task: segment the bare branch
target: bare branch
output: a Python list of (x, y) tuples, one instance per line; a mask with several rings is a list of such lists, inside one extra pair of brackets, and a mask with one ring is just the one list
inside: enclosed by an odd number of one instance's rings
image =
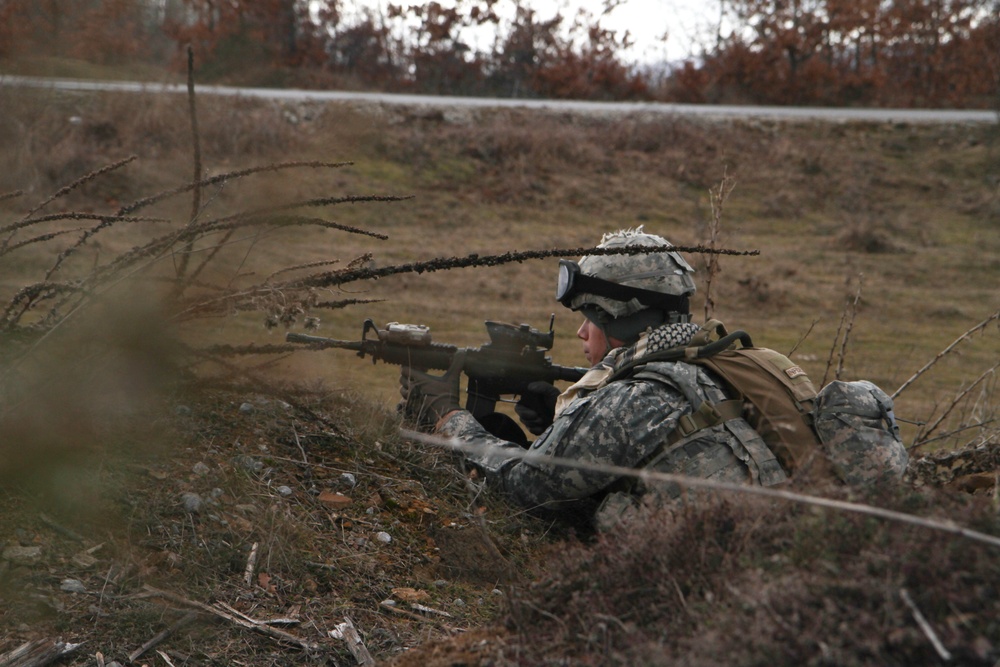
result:
[(948, 354), (963, 341), (967, 340), (975, 333), (982, 330), (992, 322), (996, 320), (1000, 319), (1000, 309), (964, 333), (956, 339), (950, 345), (940, 352), (929, 362), (906, 381), (890, 396), (894, 399), (900, 394), (942, 358)]

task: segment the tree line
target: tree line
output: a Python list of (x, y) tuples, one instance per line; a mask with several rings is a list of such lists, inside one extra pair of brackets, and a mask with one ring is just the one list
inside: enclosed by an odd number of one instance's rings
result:
[[(652, 99), (678, 102), (988, 108), (1000, 105), (1000, 0), (714, 0), (719, 21), (710, 40), (680, 63), (640, 64), (625, 59), (632, 37), (605, 28), (606, 14), (628, 0), (602, 0), (599, 12), (541, 14), (528, 0), (455, 0), (451, 2), (349, 4), (344, 0), (0, 0), (0, 59), (39, 54), (76, 58), (105, 65), (145, 62), (183, 69), (191, 48), (201, 81), (447, 94), (616, 100)], [(665, 40), (672, 26), (664, 25)]]

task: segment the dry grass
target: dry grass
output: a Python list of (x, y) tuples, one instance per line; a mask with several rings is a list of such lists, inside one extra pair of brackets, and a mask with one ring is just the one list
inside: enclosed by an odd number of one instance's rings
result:
[[(349, 615), (379, 659), (459, 630), (483, 628), (506, 613), (514, 631), (539, 630), (536, 646), (492, 630), (481, 648), (502, 664), (539, 664), (572, 654), (583, 664), (663, 664), (654, 647), (677, 659), (795, 664), (814, 659), (847, 664), (925, 659), (929, 644), (911, 628), (898, 592), (904, 585), (969, 664), (995, 658), (1000, 633), (985, 611), (997, 596), (987, 554), (952, 540), (804, 510), (712, 503), (649, 518), (643, 530), (566, 550), (567, 530), (518, 514), (474, 485), (440, 452), (416, 450), (396, 437), (396, 370), (330, 352), (289, 354), (280, 333), (319, 323), (321, 335), (357, 339), (363, 319), (427, 323), (438, 341), (480, 346), (485, 318), (544, 326), (554, 309), (549, 261), (533, 259), (487, 267), (395, 274), (386, 267), (444, 257), (589, 246), (609, 229), (641, 225), (682, 245), (713, 244), (760, 251), (760, 257), (723, 257), (711, 271), (713, 314), (766, 346), (789, 352), (817, 379), (831, 359), (839, 376), (869, 378), (892, 392), (965, 332), (971, 332), (898, 395), (897, 413), (928, 425), (907, 428), (908, 438), (931, 437), (926, 449), (981, 445), (952, 465), (918, 467), (915, 485), (952, 485), (981, 495), (957, 500), (907, 491), (870, 501), (917, 513), (954, 516), (996, 533), (987, 495), (997, 436), (996, 364), (1000, 145), (996, 128), (698, 122), (681, 119), (568, 117), (518, 111), (430, 113), (393, 108), (303, 105), (198, 98), (199, 141), (205, 173), (193, 217), (189, 117), (181, 99), (45, 94), (0, 88), (0, 274), (2, 528), (11, 545), (42, 547), (38, 562), (0, 561), (3, 633), (17, 640), (55, 633), (95, 638), (87, 649), (121, 659), (183, 613), (141, 593), (145, 585), (169, 588), (199, 602), (225, 601), (256, 617), (296, 614), (295, 634), (323, 643), (326, 659), (351, 660), (326, 631)], [(302, 658), (268, 637), (202, 619), (171, 639), (168, 656), (175, 662), (281, 664)], [(411, 587), (452, 617), (411, 617), (380, 605)], [(574, 316), (559, 313), (554, 361), (577, 366)], [(532, 578), (542, 562), (549, 574), (533, 589), (525, 581), (503, 582), (509, 605), (493, 592), (511, 567)], [(745, 622), (760, 630), (759, 640), (740, 647), (720, 639)], [(832, 624), (859, 618), (871, 633), (853, 643)], [(650, 597), (653, 623), (631, 617), (633, 594)], [(727, 175), (736, 182), (719, 217), (712, 190)], [(351, 495), (352, 506), (333, 509), (321, 500), (323, 490)], [(643, 590), (588, 585), (594, 574), (610, 582), (634, 579)], [(220, 343), (271, 354), (219, 356)], [(58, 588), (64, 578), (79, 579), (89, 592), (82, 596)], [(254, 542), (261, 554), (249, 584), (243, 577)], [(845, 587), (840, 580), (881, 582), (871, 589)], [(202, 506), (185, 510), (184, 494), (197, 494)], [(361, 269), (383, 273), (379, 280), (361, 280)], [(634, 576), (653, 571), (655, 586)]]

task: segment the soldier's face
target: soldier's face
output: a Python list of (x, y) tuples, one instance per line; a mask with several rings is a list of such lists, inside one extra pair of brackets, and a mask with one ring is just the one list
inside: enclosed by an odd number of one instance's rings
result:
[(605, 336), (604, 332), (588, 319), (584, 317), (584, 320), (577, 332), (577, 336), (583, 341), (583, 351), (591, 366), (595, 365), (600, 362), (611, 348), (621, 346), (622, 342), (612, 338), (610, 340)]

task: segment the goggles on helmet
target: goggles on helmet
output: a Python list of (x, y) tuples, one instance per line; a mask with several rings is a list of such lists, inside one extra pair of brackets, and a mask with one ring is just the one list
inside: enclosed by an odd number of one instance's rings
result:
[(689, 300), (687, 296), (680, 296), (623, 285), (584, 274), (577, 263), (569, 260), (560, 260), (556, 294), (556, 298), (564, 307), (569, 307), (574, 297), (580, 294), (591, 294), (625, 302), (634, 299), (647, 306), (677, 312), (689, 312)]

